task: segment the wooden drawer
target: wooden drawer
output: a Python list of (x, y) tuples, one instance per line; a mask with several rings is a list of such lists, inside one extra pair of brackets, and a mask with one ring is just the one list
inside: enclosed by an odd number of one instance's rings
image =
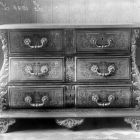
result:
[(10, 31), (9, 35), (10, 43), (10, 53), (30, 53), (34, 54), (42, 52), (48, 53), (55, 52), (62, 52), (63, 50), (63, 45), (62, 41), (63, 35), (62, 30), (39, 30), (35, 29), (37, 30), (20, 30)]
[(108, 80), (129, 80), (131, 78), (130, 73), (131, 72), (130, 67), (130, 59), (126, 57), (121, 57), (123, 58), (117, 57), (112, 57), (114, 58), (108, 57), (99, 57), (97, 58), (77, 58), (76, 63), (77, 63), (76, 73), (76, 77), (77, 81), (82, 82), (96, 81), (97, 80), (102, 82)]
[[(99, 53), (106, 51), (115, 50), (113, 51), (119, 50), (123, 51), (130, 51), (130, 44), (131, 30), (129, 29), (123, 29), (119, 30), (119, 29), (114, 30), (108, 29), (99, 29), (101, 30), (96, 29), (94, 30), (77, 30), (76, 33), (76, 39), (77, 51), (85, 53), (86, 52), (90, 53), (96, 51), (96, 52), (99, 51)], [(121, 53), (120, 51), (118, 52)]]
[(76, 89), (76, 107), (130, 107), (131, 92), (131, 88), (129, 87), (111, 87), (105, 86), (107, 87), (100, 86), (102, 87), (85, 86), (78, 86)]
[(32, 81), (36, 82), (41, 80), (42, 81), (60, 82), (64, 81), (64, 61), (62, 57), (56, 58), (34, 58), (21, 58), (15, 57), (17, 58), (10, 58), (10, 68), (9, 77), (9, 81)]
[(27, 87), (17, 86), (12, 86), (8, 88), (9, 92), (8, 93), (9, 104), (10, 108), (30, 108), (51, 107), (63, 107), (63, 100), (64, 90), (62, 86), (56, 87)]

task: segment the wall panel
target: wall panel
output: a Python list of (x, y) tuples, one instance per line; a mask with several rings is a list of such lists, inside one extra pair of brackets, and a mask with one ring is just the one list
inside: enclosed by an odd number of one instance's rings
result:
[(37, 23), (52, 23), (52, 0), (36, 0), (38, 5), (41, 6), (39, 7), (41, 8), (36, 11), (37, 15)]
[(19, 13), (20, 9), (19, 11), (20, 0), (6, 0), (4, 1), (7, 8), (7, 10), (4, 10), (5, 21), (3, 22), (10, 23), (20, 23), (20, 11)]
[(52, 0), (53, 7), (52, 16), (52, 23), (64, 23), (62, 24), (68, 23), (68, 8), (69, 10), (68, 5), (68, 0)]
[(86, 23), (89, 24), (93, 24), (91, 23), (98, 24), (116, 24), (121, 23), (119, 24), (128, 23), (132, 23), (132, 19), (133, 4), (133, 0), (106, 0), (108, 1), (100, 0), (94, 0), (94, 3), (93, 0), (88, 0), (85, 2), (87, 2), (85, 6), (86, 6)]
[(140, 0), (134, 0), (133, 6), (131, 14), (133, 15), (133, 22), (136, 23), (140, 23)]
[(81, 24), (85, 23), (85, 0), (69, 0), (69, 23), (72, 24)]
[(29, 1), (25, 0), (21, 0), (21, 6), (20, 4), (21, 10), (19, 11), (20, 13), (20, 17), (21, 21), (19, 22), (24, 23), (36, 23), (36, 12), (34, 7), (35, 7), (32, 0), (27, 0)]
[(5, 22), (4, 23), (5, 19), (4, 12), (5, 8), (4, 3), (2, 0), (0, 2), (0, 24), (4, 24)]
[(140, 0), (0, 0), (0, 24), (9, 23), (43, 23), (74, 24), (124, 24), (140, 22)]

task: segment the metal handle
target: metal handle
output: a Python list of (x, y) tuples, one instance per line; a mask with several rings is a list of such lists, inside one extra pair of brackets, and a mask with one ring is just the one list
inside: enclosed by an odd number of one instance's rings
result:
[(105, 107), (110, 105), (115, 99), (116, 98), (112, 95), (109, 95), (108, 97), (108, 101), (104, 103), (105, 102), (101, 103), (103, 102), (99, 102), (99, 96), (97, 95), (93, 95), (92, 98), (93, 103), (94, 102), (99, 106)]
[(42, 48), (45, 42), (47, 42), (47, 38), (43, 37), (42, 39), (41, 37), (40, 43), (41, 41), (41, 45), (36, 45), (32, 46), (30, 45), (31, 41), (31, 39), (29, 38), (25, 38), (24, 40), (24, 44), (30, 47), (31, 48)]
[(97, 42), (99, 40), (95, 40), (93, 39), (92, 41), (95, 45), (96, 47), (101, 48), (105, 48), (110, 47), (112, 39), (108, 39), (107, 42), (109, 44), (102, 45), (98, 45)]
[(26, 65), (25, 67), (25, 71), (26, 73), (31, 75), (32, 76), (38, 76), (39, 77), (44, 75), (47, 74), (47, 73), (49, 69), (48, 69), (47, 65), (44, 65), (40, 67), (40, 72), (34, 72), (34, 71), (31, 65)]
[(32, 103), (32, 98), (30, 96), (26, 96), (28, 97), (25, 97), (25, 102), (29, 104), (30, 106), (35, 107), (40, 107), (44, 106), (46, 101), (48, 101), (48, 97), (47, 96), (43, 96), (41, 100), (43, 102), (41, 103)]
[(112, 75), (115, 71), (115, 66), (113, 65), (108, 66), (107, 70), (108, 68), (108, 72), (104, 73), (101, 73), (98, 66), (97, 65), (93, 65), (91, 68), (91, 72), (92, 70), (93, 72), (98, 74), (99, 76), (103, 76), (104, 77)]

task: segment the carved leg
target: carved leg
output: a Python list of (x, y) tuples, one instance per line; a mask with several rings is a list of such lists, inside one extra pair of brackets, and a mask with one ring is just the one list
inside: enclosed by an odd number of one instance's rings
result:
[(1, 119), (0, 120), (0, 133), (6, 133), (8, 129), (8, 127), (16, 122), (15, 119), (9, 119), (11, 118), (7, 119), (3, 118)]
[(127, 117), (123, 120), (125, 120), (125, 122), (130, 123), (132, 128), (136, 131), (139, 131), (140, 133), (140, 117)]
[(78, 118), (64, 118), (60, 119), (56, 119), (56, 123), (59, 125), (64, 126), (70, 129), (75, 127), (76, 126), (81, 125), (84, 121), (84, 119)]

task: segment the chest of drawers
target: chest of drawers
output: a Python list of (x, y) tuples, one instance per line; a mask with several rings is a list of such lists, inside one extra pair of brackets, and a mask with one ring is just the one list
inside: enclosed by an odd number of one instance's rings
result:
[(135, 130), (139, 130), (140, 126), (140, 114), (139, 110), (140, 106), (140, 79), (139, 72), (136, 65), (135, 55), (137, 38), (139, 37), (139, 28), (131, 26), (86, 26), (54, 25), (44, 25), (34, 24), (26, 25), (2, 25), (0, 28), (0, 38), (4, 56), (4, 60), (0, 75), (0, 127), (1, 133), (6, 132), (9, 125), (15, 124), (15, 118), (55, 118), (57, 124), (70, 128), (72, 128), (83, 123), (84, 118), (105, 117), (124, 117), (126, 122), (130, 123)]

